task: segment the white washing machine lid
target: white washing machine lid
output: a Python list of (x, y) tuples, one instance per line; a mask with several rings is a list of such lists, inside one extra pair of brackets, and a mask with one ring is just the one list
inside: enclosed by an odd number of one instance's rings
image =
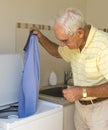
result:
[(8, 107), (9, 104), (14, 104), (12, 103), (18, 102), (19, 92), (20, 85), (22, 72), (23, 68), (23, 63), (22, 58), (20, 54), (1, 54), (0, 57), (0, 110), (5, 108)]
[(0, 118), (0, 128), (2, 128), (2, 130), (11, 130), (9, 129), (15, 128), (15, 129), (20, 126), (26, 124), (30, 123), (35, 120), (36, 121), (40, 120), (41, 118), (42, 120), (46, 117), (49, 117), (50, 116), (54, 117), (55, 114), (60, 113), (61, 113), (62, 117), (63, 115), (63, 106), (58, 104), (42, 100), (39, 99), (38, 101), (37, 110), (35, 114), (25, 118), (10, 118), (6, 119)]

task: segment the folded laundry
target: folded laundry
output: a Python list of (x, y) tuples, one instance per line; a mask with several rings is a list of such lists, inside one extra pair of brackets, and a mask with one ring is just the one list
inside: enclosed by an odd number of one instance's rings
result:
[(39, 94), (40, 78), (40, 60), (39, 49), (38, 40), (36, 36), (31, 33), (30, 33), (26, 46), (24, 50), (25, 50), (24, 55), (24, 69), (23, 71), (21, 84), (20, 91), (19, 101), (18, 114), (19, 118), (27, 117), (28, 116), (33, 115), (36, 111), (38, 99)]

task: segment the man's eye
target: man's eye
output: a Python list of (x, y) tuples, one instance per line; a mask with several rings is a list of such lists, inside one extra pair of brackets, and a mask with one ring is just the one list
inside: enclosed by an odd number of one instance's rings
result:
[(66, 43), (69, 41), (67, 40), (61, 40), (61, 42)]

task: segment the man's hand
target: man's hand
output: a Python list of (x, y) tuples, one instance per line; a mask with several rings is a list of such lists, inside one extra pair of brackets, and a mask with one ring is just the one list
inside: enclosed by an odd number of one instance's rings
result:
[(32, 31), (33, 29), (33, 34), (37, 36), (39, 41), (43, 38), (44, 38), (44, 36), (40, 31), (38, 28), (33, 28)]
[(81, 87), (71, 86), (71, 87), (63, 90), (63, 94), (66, 99), (70, 102), (75, 102), (73, 101), (80, 100), (82, 97), (82, 88)]

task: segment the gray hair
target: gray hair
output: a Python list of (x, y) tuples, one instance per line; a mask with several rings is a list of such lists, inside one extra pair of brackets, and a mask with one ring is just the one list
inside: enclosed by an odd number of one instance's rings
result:
[(66, 8), (68, 9), (64, 10), (64, 12), (58, 16), (55, 20), (55, 24), (59, 23), (63, 25), (66, 30), (66, 33), (71, 34), (71, 35), (76, 32), (79, 28), (84, 28), (86, 24), (86, 22), (85, 22), (83, 14), (78, 10), (73, 8)]

